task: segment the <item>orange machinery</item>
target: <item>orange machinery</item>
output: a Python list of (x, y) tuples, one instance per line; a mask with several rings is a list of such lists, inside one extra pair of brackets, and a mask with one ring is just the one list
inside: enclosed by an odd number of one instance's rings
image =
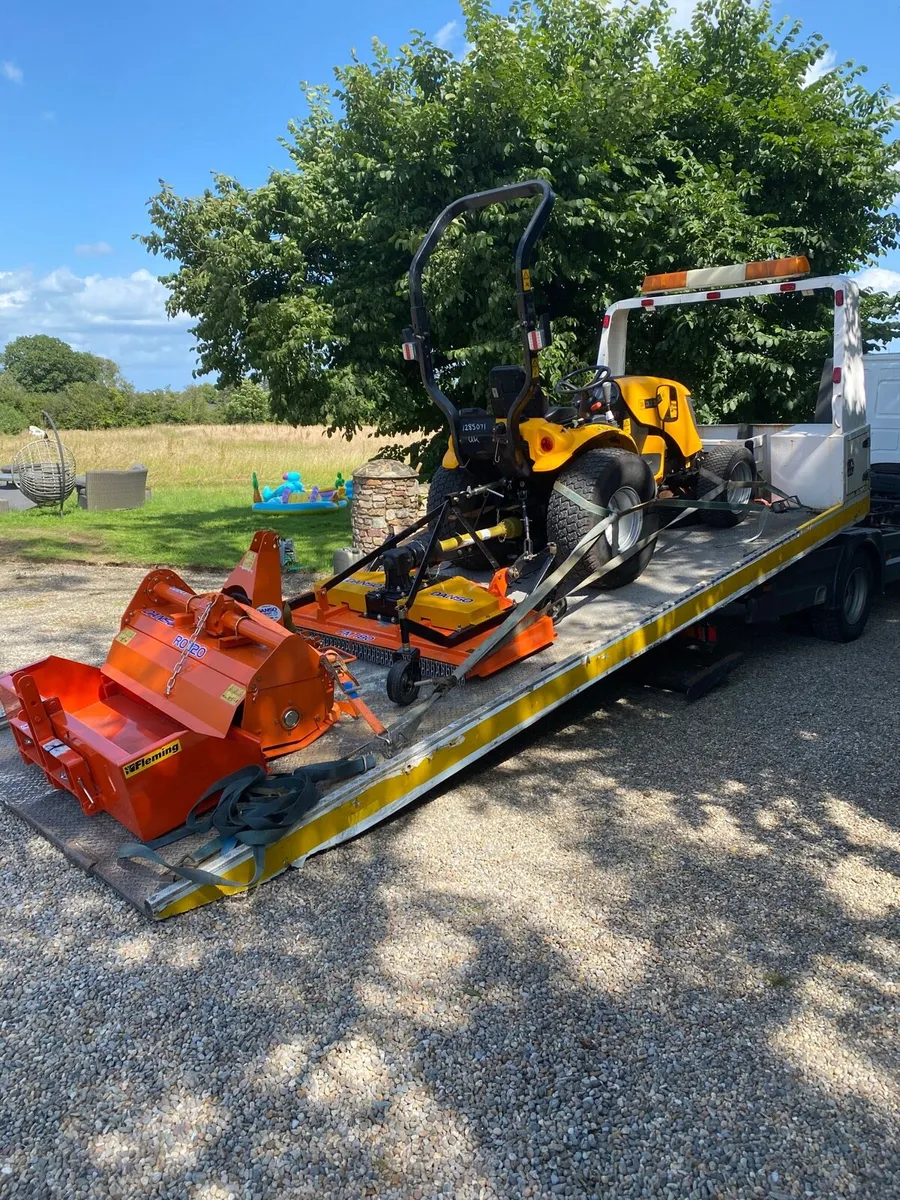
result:
[(128, 606), (105, 663), (99, 668), (53, 656), (0, 677), (0, 698), (23, 759), (39, 765), (52, 785), (73, 793), (87, 814), (107, 811), (138, 837), (148, 841), (181, 825), (197, 798), (223, 775), (304, 748), (327, 731), (344, 713), (366, 719), (380, 733), (382, 727), (357, 697), (345, 660), (333, 650), (320, 650), (281, 624), (281, 587), (276, 534), (260, 532), (221, 592), (198, 595), (172, 570), (154, 570), (146, 576)]
[[(429, 514), (348, 569), (288, 604), (291, 626), (314, 637), (320, 646), (329, 646), (389, 668), (386, 682), (388, 698), (401, 706), (415, 702), (419, 681), (459, 670), (519, 603), (507, 594), (511, 584), (521, 585), (527, 574), (534, 589), (553, 561), (555, 547), (503, 568), (488, 554), (494, 568), (489, 584), (478, 583), (460, 574), (427, 576), (428, 568), (459, 549), (519, 535), (521, 523), (511, 517), (487, 528), (437, 539), (437, 530), (444, 524), (445, 504), (427, 536), (406, 538), (436, 514)], [(525, 611), (520, 625), (472, 668), (470, 677), (486, 677), (549, 646), (556, 636), (553, 618), (548, 612)], [(382, 569), (373, 571), (361, 569), (377, 560)]]

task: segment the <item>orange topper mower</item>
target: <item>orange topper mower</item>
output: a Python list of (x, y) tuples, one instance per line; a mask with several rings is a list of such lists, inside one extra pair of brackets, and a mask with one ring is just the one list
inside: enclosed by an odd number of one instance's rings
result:
[(0, 698), (22, 758), (41, 767), (51, 785), (74, 794), (87, 814), (106, 811), (145, 842), (179, 827), (198, 798), (223, 775), (299, 750), (327, 732), (345, 714), (366, 719), (377, 733), (384, 729), (359, 698), (344, 658), (334, 650), (322, 650), (283, 626), (278, 538), (274, 533), (260, 531), (222, 590), (199, 596), (172, 570), (150, 571), (128, 605), (105, 663), (99, 668), (53, 656), (0, 677)]
[[(442, 504), (315, 590), (288, 602), (293, 627), (316, 637), (317, 644), (344, 650), (366, 661), (388, 666), (387, 695), (395, 704), (408, 705), (416, 699), (419, 681), (465, 670), (466, 661), (518, 607), (523, 617), (514, 630), (473, 664), (472, 677), (485, 677), (550, 645), (555, 638), (554, 618), (559, 608), (551, 601), (530, 609), (527, 597), (539, 587), (552, 564), (556, 550), (553, 545), (538, 553), (526, 552), (508, 567), (502, 567), (487, 543), (519, 540), (523, 531), (522, 521), (512, 516), (490, 527), (475, 529), (462, 509), (491, 491), (490, 487), (467, 489), (465, 496), (449, 495)], [(478, 582), (446, 567), (446, 559), (463, 549), (480, 556), (492, 575), (487, 583)], [(465, 532), (439, 538), (453, 518)]]

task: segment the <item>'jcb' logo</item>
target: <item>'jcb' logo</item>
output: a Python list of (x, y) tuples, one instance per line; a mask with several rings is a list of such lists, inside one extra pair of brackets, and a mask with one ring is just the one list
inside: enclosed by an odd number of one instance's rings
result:
[(176, 740), (123, 766), (123, 776), (127, 779), (182, 751), (180, 741)]

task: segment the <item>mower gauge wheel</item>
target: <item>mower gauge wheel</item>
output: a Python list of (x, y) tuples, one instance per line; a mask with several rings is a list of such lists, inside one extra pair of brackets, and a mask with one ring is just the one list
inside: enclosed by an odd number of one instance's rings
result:
[(416, 658), (403, 658), (394, 662), (388, 672), (386, 687), (388, 697), (393, 703), (404, 707), (413, 703), (417, 696), (417, 690), (416, 683), (419, 677), (419, 665)]

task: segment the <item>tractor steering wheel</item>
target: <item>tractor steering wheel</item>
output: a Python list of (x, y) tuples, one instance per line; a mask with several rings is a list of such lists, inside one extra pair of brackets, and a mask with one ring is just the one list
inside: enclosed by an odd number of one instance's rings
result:
[(559, 379), (554, 389), (558, 394), (575, 400), (577, 409), (592, 409), (595, 404), (602, 404), (603, 408), (607, 407), (605, 399), (599, 389), (605, 384), (614, 382), (614, 377), (610, 368), (602, 364), (587, 364), (575, 368)]

